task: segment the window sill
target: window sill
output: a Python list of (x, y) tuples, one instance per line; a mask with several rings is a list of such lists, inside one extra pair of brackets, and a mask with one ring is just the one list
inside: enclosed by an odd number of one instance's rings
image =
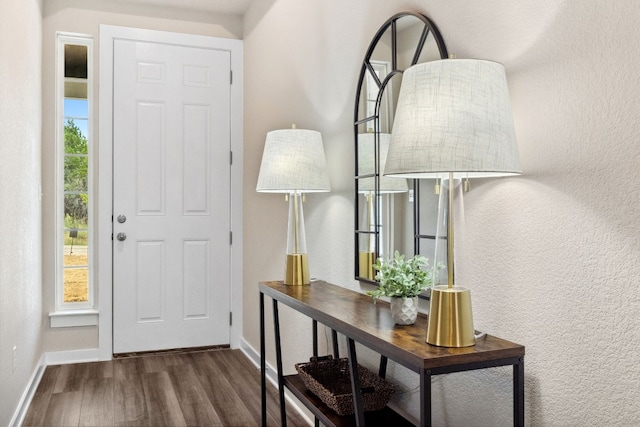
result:
[(98, 324), (98, 319), (99, 311), (92, 309), (85, 309), (87, 310), (59, 311), (49, 313), (50, 323), (51, 328), (87, 326), (94, 326)]

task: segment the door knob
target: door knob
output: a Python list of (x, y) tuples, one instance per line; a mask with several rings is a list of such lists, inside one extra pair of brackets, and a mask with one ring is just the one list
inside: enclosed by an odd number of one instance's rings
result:
[(127, 219), (126, 216), (121, 214), (117, 218), (118, 223), (125, 223)]
[(118, 233), (116, 237), (117, 237), (117, 240), (122, 241), (126, 240), (126, 234), (122, 232), (121, 232), (119, 233)]

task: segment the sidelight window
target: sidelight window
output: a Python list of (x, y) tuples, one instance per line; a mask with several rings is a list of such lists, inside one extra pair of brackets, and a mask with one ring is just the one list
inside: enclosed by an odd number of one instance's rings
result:
[(56, 140), (57, 152), (57, 199), (56, 203), (57, 241), (57, 250), (56, 311), (63, 311), (94, 308), (94, 292), (91, 279), (92, 217), (93, 196), (91, 189), (92, 163), (91, 159), (92, 151), (92, 40), (89, 36), (58, 34), (57, 41), (57, 136)]

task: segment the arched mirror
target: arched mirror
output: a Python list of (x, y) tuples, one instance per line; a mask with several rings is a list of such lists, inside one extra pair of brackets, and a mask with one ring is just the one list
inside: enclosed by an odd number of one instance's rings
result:
[(438, 200), (428, 184), (423, 191), (418, 181), (386, 177), (382, 176), (393, 122), (395, 107), (404, 70), (417, 63), (447, 58), (448, 54), (443, 40), (435, 25), (426, 16), (416, 13), (407, 12), (394, 15), (384, 23), (375, 35), (365, 55), (359, 76), (354, 109), (355, 158), (355, 278), (362, 281), (375, 282), (373, 265), (378, 257), (390, 257), (395, 250), (405, 254), (423, 254), (429, 258), (433, 258)]

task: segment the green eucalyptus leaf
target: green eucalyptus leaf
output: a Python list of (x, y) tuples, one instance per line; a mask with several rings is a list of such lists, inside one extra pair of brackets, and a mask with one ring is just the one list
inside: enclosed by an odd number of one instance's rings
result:
[(379, 257), (373, 266), (376, 271), (375, 279), (379, 282), (378, 288), (372, 291), (368, 291), (366, 294), (372, 297), (375, 303), (379, 298), (384, 296), (391, 297), (413, 297), (417, 296), (425, 289), (432, 285), (432, 276), (431, 271), (426, 271), (422, 268), (428, 265), (428, 259), (420, 255), (407, 259), (396, 250), (392, 259), (385, 260)]

